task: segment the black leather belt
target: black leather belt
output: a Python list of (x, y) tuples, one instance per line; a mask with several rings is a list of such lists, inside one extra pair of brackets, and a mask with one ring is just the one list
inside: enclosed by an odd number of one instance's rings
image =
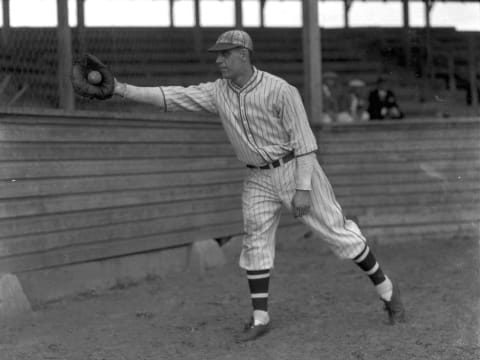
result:
[(291, 152), (286, 155), (280, 159), (278, 159), (272, 162), (262, 166), (256, 166), (247, 164), (246, 166), (249, 168), (260, 169), (271, 169), (276, 168), (286, 163), (295, 158), (294, 154), (295, 153)]

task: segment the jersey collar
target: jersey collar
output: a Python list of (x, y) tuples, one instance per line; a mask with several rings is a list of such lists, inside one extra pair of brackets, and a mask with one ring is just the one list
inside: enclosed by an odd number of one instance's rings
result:
[(240, 93), (256, 87), (261, 80), (262, 76), (261, 75), (261, 71), (257, 70), (257, 69), (254, 65), (253, 68), (253, 73), (249, 80), (247, 82), (243, 87), (236, 85), (233, 81), (229, 80), (228, 81), (229, 86), (236, 92)]

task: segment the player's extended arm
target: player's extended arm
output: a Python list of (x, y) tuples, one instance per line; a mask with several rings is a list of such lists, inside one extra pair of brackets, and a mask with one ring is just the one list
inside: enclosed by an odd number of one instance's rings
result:
[(139, 87), (124, 83), (118, 82), (115, 78), (114, 94), (133, 101), (137, 102), (148, 103), (159, 107), (165, 110), (165, 98), (163, 92), (160, 87)]
[(215, 86), (214, 83), (204, 83), (197, 85), (192, 85), (187, 87), (179, 86), (171, 86), (139, 87), (119, 82), (115, 79), (115, 88), (114, 93), (122, 97), (133, 101), (151, 104), (161, 108), (165, 111), (204, 111), (212, 113), (217, 113), (217, 109), (213, 95)]

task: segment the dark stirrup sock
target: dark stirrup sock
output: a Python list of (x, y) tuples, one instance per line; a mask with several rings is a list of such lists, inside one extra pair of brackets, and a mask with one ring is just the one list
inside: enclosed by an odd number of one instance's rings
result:
[(353, 260), (368, 276), (372, 282), (375, 286), (377, 292), (382, 299), (389, 301), (391, 297), (393, 288), (390, 279), (384, 274), (375, 257), (367, 245), (366, 245), (363, 251), (356, 257)]
[(269, 269), (265, 270), (247, 270), (247, 277), (250, 291), (253, 308), (255, 310), (268, 311), (268, 294), (269, 288), (270, 270)]

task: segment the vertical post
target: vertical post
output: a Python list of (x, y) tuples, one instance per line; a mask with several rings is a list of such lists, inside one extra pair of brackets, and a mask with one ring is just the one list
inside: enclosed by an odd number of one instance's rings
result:
[(406, 66), (410, 66), (411, 64), (411, 45), (410, 32), (409, 9), (409, 0), (404, 0), (402, 1), (403, 5), (403, 34), (404, 50), (405, 62)]
[(2, 3), (3, 24), (2, 31), (2, 37), (3, 45), (7, 47), (10, 27), (10, 0), (3, 0)]
[(58, 57), (58, 76), (60, 107), (65, 110), (71, 111), (74, 110), (74, 95), (70, 80), (70, 74), (72, 62), (71, 32), (68, 20), (68, 0), (57, 0), (57, 15), (58, 23), (57, 27)]
[(169, 0), (169, 13), (170, 23), (170, 27), (174, 27), (174, 0)]
[(348, 28), (350, 27), (349, 22), (349, 13), (353, 0), (344, 0), (344, 28)]
[(448, 79), (449, 77), (448, 85), (449, 91), (452, 92), (456, 90), (455, 66), (455, 61), (453, 53), (449, 53), (447, 54), (448, 72)]
[(263, 28), (265, 24), (265, 8), (266, 0), (260, 0), (260, 27)]
[(85, 0), (77, 0), (77, 29), (79, 46), (79, 50), (80, 54), (81, 54), (85, 53), (87, 49), (86, 44), (85, 20)]
[(321, 71), (321, 59), (320, 32), (318, 20), (318, 0), (303, 0), (303, 47), (304, 69), (304, 100), (307, 113), (311, 123), (320, 122), (322, 114)]
[(479, 103), (477, 90), (478, 89), (477, 84), (477, 66), (475, 46), (475, 40), (473, 34), (470, 34), (468, 38), (468, 56), (469, 78), (471, 98), (471, 103), (476, 115), (478, 112), (478, 101)]
[(199, 28), (200, 26), (200, 0), (194, 0), (194, 20), (195, 20), (194, 24), (195, 28)]
[(433, 65), (432, 50), (431, 27), (431, 12), (433, 5), (433, 0), (425, 0), (425, 15), (426, 19), (425, 39), (426, 61), (426, 72), (427, 77), (431, 79), (433, 76)]
[(198, 60), (199, 58), (202, 63), (205, 59), (204, 52), (202, 48), (203, 38), (201, 30), (201, 23), (200, 4), (200, 0), (194, 0), (194, 10), (195, 22), (193, 30), (193, 39), (195, 52), (197, 56)]
[(243, 26), (243, 17), (242, 0), (235, 0), (235, 24), (236, 28), (241, 29)]

